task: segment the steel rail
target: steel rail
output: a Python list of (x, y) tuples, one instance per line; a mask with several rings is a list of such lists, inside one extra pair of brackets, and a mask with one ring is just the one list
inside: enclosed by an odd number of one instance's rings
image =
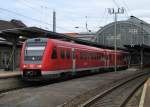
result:
[[(91, 98), (87, 101), (78, 106), (79, 107), (88, 107), (98, 99), (103, 98), (104, 97), (118, 88), (128, 83), (129, 82), (130, 82), (142, 76), (149, 74), (149, 72), (147, 73), (148, 72), (144, 73), (143, 73), (136, 76), (132, 78), (127, 80), (127, 81), (120, 83), (112, 87), (107, 90), (103, 91), (105, 92), (100, 93), (95, 96)], [(124, 106), (132, 95), (131, 95), (126, 98), (128, 99), (125, 99), (123, 103), (122, 103), (120, 107), (124, 107)], [(134, 92), (147, 80), (145, 80), (130, 94), (134, 94)]]

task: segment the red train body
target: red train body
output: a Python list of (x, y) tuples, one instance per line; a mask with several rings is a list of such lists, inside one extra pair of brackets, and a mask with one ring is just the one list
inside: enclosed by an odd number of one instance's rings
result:
[[(43, 38), (35, 38), (33, 39), (28, 39), (23, 45), (22, 51), (21, 54), (21, 62), (20, 67), (22, 74), (23, 78), (26, 80), (42, 80), (51, 78), (55, 78), (60, 76), (63, 74), (69, 74), (74, 75), (80, 73), (84, 73), (88, 71), (95, 72), (100, 72), (106, 70), (113, 70), (115, 64), (114, 58), (115, 54), (116, 53), (112, 50), (97, 48), (89, 46), (82, 45), (53, 39)], [(116, 52), (117, 60), (117, 68), (127, 68), (128, 64), (127, 57), (128, 57), (128, 53), (123, 51), (118, 51)]]

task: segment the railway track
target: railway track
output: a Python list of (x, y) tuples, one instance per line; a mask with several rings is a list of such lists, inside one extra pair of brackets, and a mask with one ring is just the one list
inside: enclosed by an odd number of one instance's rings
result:
[(113, 84), (108, 85), (110, 86), (99, 87), (90, 91), (87, 92), (72, 99), (66, 103), (62, 104), (64, 105), (60, 105), (57, 107), (125, 107), (126, 104), (130, 98), (134, 93), (147, 79), (150, 75), (150, 73), (148, 72), (142, 72), (136, 75), (132, 76), (131, 76)]

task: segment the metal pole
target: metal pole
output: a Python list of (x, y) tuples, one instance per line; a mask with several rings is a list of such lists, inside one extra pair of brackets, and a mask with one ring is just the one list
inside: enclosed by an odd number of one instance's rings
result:
[(114, 8), (109, 8), (108, 11), (110, 14), (114, 14), (115, 15), (115, 19), (114, 22), (115, 20), (114, 25), (114, 44), (115, 58), (115, 67), (114, 68), (116, 73), (117, 69), (117, 54), (116, 56), (117, 50), (117, 14), (123, 14), (124, 12), (124, 8), (122, 7), (123, 8), (118, 8), (116, 12)]
[(87, 32), (91, 32), (92, 31), (88, 29), (87, 17), (86, 15), (85, 19), (86, 17), (86, 21), (85, 25)]
[(114, 44), (115, 56), (115, 73), (117, 70), (117, 54), (116, 56), (117, 48), (117, 13), (115, 12), (114, 16), (115, 14), (115, 24), (114, 31), (115, 29), (114, 34)]
[(16, 67), (16, 47), (17, 43), (16, 45), (17, 39), (17, 37), (15, 37), (13, 41), (13, 53), (12, 53), (13, 55), (13, 59), (12, 64), (13, 62), (12, 66), (12, 70), (15, 71)]
[(142, 72), (143, 64), (143, 47), (141, 45), (141, 53), (140, 51), (141, 55), (141, 70)]
[(144, 41), (143, 28), (143, 23), (141, 21), (141, 31), (142, 41), (140, 50), (142, 51), (140, 51), (141, 57), (141, 65), (140, 63), (141, 67), (141, 71), (142, 71), (143, 65), (143, 47)]
[(56, 13), (57, 12), (53, 11), (53, 32), (56, 32)]

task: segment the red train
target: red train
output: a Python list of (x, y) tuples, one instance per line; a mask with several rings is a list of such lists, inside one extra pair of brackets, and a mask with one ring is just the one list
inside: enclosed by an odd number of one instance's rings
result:
[[(56, 78), (66, 74), (75, 75), (79, 73), (100, 72), (106, 70), (113, 70), (115, 65), (114, 57), (115, 55), (114, 51), (112, 50), (97, 48), (69, 42), (52, 39), (46, 38), (35, 38), (31, 39), (28, 39), (23, 45), (22, 51), (21, 54), (21, 62), (20, 67), (22, 74), (23, 78), (26, 80), (43, 80), (51, 78)], [(123, 51), (118, 51), (116, 52), (117, 60), (117, 67), (118, 69), (123, 68), (127, 68), (128, 66), (128, 53)]]

